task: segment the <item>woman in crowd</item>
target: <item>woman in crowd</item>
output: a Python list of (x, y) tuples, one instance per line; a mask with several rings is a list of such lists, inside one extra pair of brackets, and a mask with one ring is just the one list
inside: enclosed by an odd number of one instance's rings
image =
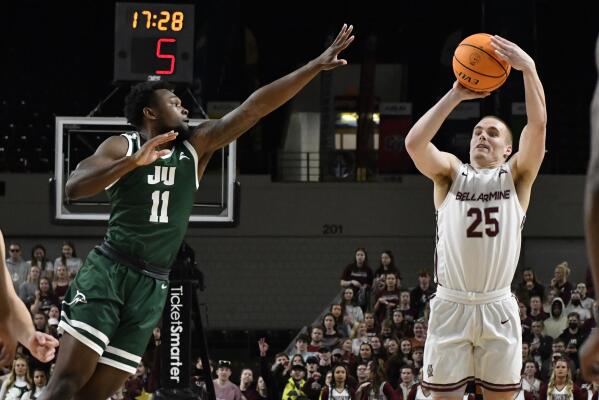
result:
[(394, 399), (394, 389), (386, 380), (385, 368), (382, 360), (377, 361), (373, 361), (368, 364), (368, 369), (369, 377), (368, 381), (359, 386), (356, 392), (356, 397), (358, 400), (381, 399)]
[(359, 353), (360, 347), (362, 343), (368, 343), (368, 336), (367, 327), (365, 322), (359, 322), (355, 327), (352, 333), (352, 345), (353, 353), (357, 356)]
[(341, 303), (341, 307), (343, 311), (343, 321), (347, 328), (350, 333), (356, 323), (364, 321), (364, 315), (361, 307), (357, 304), (357, 300), (355, 294), (355, 290), (351, 287), (346, 287), (343, 292), (343, 297)]
[(32, 314), (39, 312), (43, 312), (47, 315), (52, 305), (58, 305), (59, 303), (53, 292), (51, 284), (47, 278), (40, 278), (38, 290), (36, 291), (35, 300), (31, 307)]
[(43, 392), (47, 384), (48, 378), (46, 370), (38, 367), (34, 369), (33, 374), (33, 382), (34, 388), (30, 391), (26, 392), (21, 398), (21, 400), (34, 400), (39, 398)]
[(32, 248), (31, 254), (31, 258), (27, 263), (31, 266), (35, 265), (41, 269), (42, 276), (52, 279), (54, 269), (52, 261), (47, 258), (45, 246), (38, 244)]
[(54, 294), (59, 301), (62, 302), (68, 289), (70, 283), (69, 274), (66, 266), (60, 264), (55, 268), (54, 282), (53, 280), (52, 285), (54, 292)]
[(358, 303), (365, 311), (367, 308), (370, 295), (370, 290), (373, 279), (373, 273), (368, 264), (366, 249), (364, 248), (358, 248), (355, 252), (354, 261), (346, 266), (342, 274), (341, 281), (341, 287), (352, 287), (358, 295), (357, 298)]
[(74, 277), (81, 267), (82, 263), (81, 259), (77, 257), (76, 249), (73, 243), (69, 241), (65, 241), (62, 246), (61, 256), (57, 258), (54, 263), (54, 269), (55, 271), (58, 265), (62, 265), (66, 266), (69, 273), (69, 278), (74, 278)]
[(19, 288), (19, 296), (29, 308), (35, 299), (35, 293), (38, 289), (39, 284), (39, 280), (41, 276), (41, 270), (39, 266), (35, 264), (29, 267), (29, 271), (25, 282), (23, 282)]
[(340, 342), (341, 336), (337, 330), (335, 318), (333, 314), (327, 312), (323, 318), (322, 325), (324, 329), (322, 342), (321, 347), (328, 347), (332, 348), (337, 346)]
[(573, 381), (568, 359), (564, 357), (559, 357), (555, 360), (553, 370), (550, 376), (549, 383), (541, 386), (539, 398), (542, 400), (587, 400), (587, 396), (585, 392), (576, 385)]
[(542, 299), (544, 299), (545, 291), (545, 287), (538, 282), (537, 283), (536, 277), (532, 268), (525, 268), (522, 272), (522, 279), (518, 284), (515, 292), (518, 299), (526, 304), (529, 304), (530, 297), (534, 296), (538, 296)]
[(529, 360), (524, 363), (522, 378), (522, 389), (532, 394), (535, 400), (539, 400), (540, 389), (541, 387), (541, 381), (537, 378), (539, 370), (535, 361)]
[(356, 399), (356, 395), (355, 390), (348, 385), (348, 379), (349, 373), (347, 367), (342, 364), (336, 364), (332, 370), (332, 381), (330, 385), (326, 385), (322, 390), (320, 398), (322, 400), (352, 400)]
[(7, 378), (2, 385), (0, 389), (0, 400), (20, 400), (25, 393), (33, 388), (32, 381), (30, 374), (29, 367), (26, 359), (18, 355), (13, 362), (12, 369)]

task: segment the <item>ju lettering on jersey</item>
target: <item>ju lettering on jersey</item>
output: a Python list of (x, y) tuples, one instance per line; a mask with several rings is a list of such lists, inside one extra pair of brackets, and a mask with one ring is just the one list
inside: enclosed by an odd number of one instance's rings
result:
[[(168, 207), (170, 191), (166, 190), (164, 191), (156, 190), (152, 192), (152, 207), (149, 222), (168, 223)], [(176, 167), (156, 166), (154, 168), (154, 174), (147, 174), (147, 181), (149, 185), (156, 185), (161, 183), (165, 186), (173, 186), (175, 182)]]

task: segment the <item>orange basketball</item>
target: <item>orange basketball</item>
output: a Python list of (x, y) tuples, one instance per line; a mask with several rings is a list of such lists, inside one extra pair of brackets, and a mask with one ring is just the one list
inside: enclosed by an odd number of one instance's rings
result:
[(491, 44), (491, 35), (484, 33), (477, 33), (466, 38), (458, 45), (454, 53), (453, 62), (452, 61), (454, 73), (459, 83), (471, 90), (481, 92), (491, 91), (500, 87), (506, 81), (511, 69), (511, 65), (497, 56)]

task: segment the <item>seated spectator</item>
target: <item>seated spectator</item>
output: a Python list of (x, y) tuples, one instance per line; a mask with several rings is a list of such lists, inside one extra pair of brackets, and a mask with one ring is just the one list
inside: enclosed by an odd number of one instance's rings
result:
[(356, 366), (356, 375), (358, 387), (363, 384), (369, 381), (369, 371), (368, 366), (366, 363), (362, 363)]
[(368, 380), (360, 384), (356, 392), (356, 399), (360, 400), (377, 399), (394, 399), (395, 397), (394, 389), (386, 380), (386, 375), (384, 365), (382, 360), (369, 362), (367, 371), (368, 375)]
[(588, 292), (586, 284), (587, 283), (581, 282), (577, 284), (576, 289), (580, 295), (581, 305), (586, 309), (590, 311), (592, 310), (592, 306), (594, 301), (594, 299), (589, 296), (588, 297)]
[(588, 333), (581, 330), (581, 322), (579, 316), (575, 311), (567, 315), (568, 326), (559, 337), (564, 342), (566, 347), (565, 352), (569, 359), (574, 362), (577, 369), (579, 366), (578, 350), (588, 335)]
[(23, 396), (25, 392), (32, 390), (33, 386), (28, 364), (26, 359), (20, 356), (16, 356), (13, 362), (11, 371), (2, 385), (0, 389), (0, 400), (18, 400)]
[(368, 265), (366, 249), (362, 248), (358, 248), (355, 253), (355, 258), (353, 262), (346, 266), (342, 274), (341, 281), (341, 287), (352, 287), (356, 292), (358, 294), (357, 299), (358, 304), (364, 309), (366, 309), (368, 305), (367, 303), (370, 295), (370, 286), (373, 280), (373, 273)]
[(522, 272), (522, 279), (518, 284), (516, 288), (515, 293), (519, 300), (525, 303), (525, 304), (529, 304), (531, 296), (539, 296), (541, 300), (544, 300), (545, 290), (544, 286), (537, 282), (536, 277), (532, 268), (525, 268)]
[(539, 396), (540, 388), (542, 383), (538, 377), (539, 369), (536, 362), (532, 360), (529, 360), (524, 363), (523, 369), (522, 380), (522, 389), (527, 392), (531, 393), (535, 400), (539, 400)]
[(416, 311), (415, 319), (423, 317), (425, 308), (429, 301), (429, 297), (435, 292), (436, 288), (434, 283), (431, 284), (431, 274), (426, 270), (421, 270), (418, 275), (418, 284), (410, 293), (411, 304), (411, 308)]
[(34, 328), (35, 326), (36, 331), (42, 332), (44, 333), (48, 333), (48, 328), (47, 319), (46, 315), (42, 312), (36, 312), (33, 316)]
[(147, 368), (145, 362), (141, 360), (136, 369), (135, 374), (130, 376), (127, 380), (124, 385), (123, 395), (125, 400), (149, 400), (152, 396), (147, 392), (148, 388), (148, 373)]
[(322, 399), (347, 399), (352, 400), (356, 398), (354, 389), (348, 384), (349, 378), (349, 373), (347, 367), (341, 363), (332, 368), (332, 378), (333, 380), (330, 386), (326, 386), (322, 389), (321, 396)]
[(571, 297), (570, 302), (567, 306), (565, 310), (567, 314), (574, 312), (578, 314), (581, 322), (584, 323), (586, 320), (591, 318), (591, 312), (587, 309), (582, 306), (580, 293), (576, 289), (571, 292)]
[(384, 346), (388, 357), (392, 357), (399, 354), (400, 348), (398, 339), (394, 338), (389, 338), (384, 342)]
[[(256, 388), (258, 395), (258, 400), (269, 400), (268, 391), (266, 383), (262, 376), (261, 375), (258, 379), (257, 383)], [(203, 398), (208, 398), (206, 397), (200, 397)]]
[(321, 346), (331, 347), (336, 347), (340, 342), (342, 336), (337, 330), (334, 314), (328, 313), (323, 317), (323, 322), (322, 322), (324, 329), (322, 342)]
[(419, 346), (424, 347), (426, 339), (426, 330), (424, 322), (419, 320), (414, 323), (413, 331), (414, 335), (410, 340), (412, 349)]
[(31, 259), (27, 262), (30, 267), (34, 265), (40, 268), (41, 275), (51, 280), (53, 279), (53, 273), (54, 269), (52, 261), (47, 258), (45, 246), (38, 244), (32, 248), (31, 253)]
[(59, 302), (62, 302), (65, 296), (69, 286), (70, 282), (69, 274), (66, 267), (63, 265), (58, 265), (55, 270), (54, 279), (52, 283), (53, 290), (55, 295)]
[(550, 317), (544, 321), (545, 329), (545, 334), (555, 339), (555, 338), (559, 337), (568, 326), (568, 320), (566, 316), (564, 304), (563, 300), (559, 297), (556, 297), (553, 301), (550, 313)]
[(567, 261), (564, 261), (556, 266), (554, 270), (554, 276), (551, 281), (551, 288), (556, 289), (558, 292), (559, 297), (563, 300), (564, 304), (568, 304), (570, 302), (570, 298), (573, 286), (568, 280), (571, 270)]
[(350, 335), (351, 329), (344, 321), (343, 314), (343, 308), (341, 304), (331, 304), (329, 313), (334, 316), (335, 321), (336, 331), (343, 337), (347, 337)]
[(360, 347), (362, 343), (368, 343), (369, 338), (365, 321), (357, 324), (352, 335), (352, 349), (355, 356), (359, 354)]
[(239, 387), (230, 381), (231, 371), (231, 362), (226, 360), (219, 360), (217, 367), (217, 379), (213, 380), (216, 398), (220, 400), (242, 400), (242, 396)]
[(242, 398), (246, 400), (258, 400), (259, 395), (254, 386), (254, 375), (252, 370), (248, 368), (243, 368), (241, 374), (240, 379), (240, 383), (239, 388), (243, 397)]
[(401, 368), (400, 375), (400, 382), (396, 391), (397, 395), (395, 398), (398, 400), (407, 400), (411, 390), (416, 383), (414, 379), (414, 372), (410, 366), (405, 366)]
[(32, 305), (35, 299), (35, 293), (38, 289), (39, 284), (39, 280), (41, 276), (41, 269), (36, 265), (32, 265), (29, 269), (27, 276), (26, 281), (21, 284), (18, 291), (20, 299), (29, 307)]
[(290, 376), (285, 385), (282, 396), (282, 400), (296, 400), (307, 397), (305, 392), (303, 391), (306, 380), (305, 378), (306, 374), (306, 367), (302, 364), (296, 364), (291, 366)]
[(356, 363), (358, 364), (363, 363), (367, 363), (373, 360), (374, 360), (374, 353), (372, 347), (369, 343), (364, 343), (360, 346), (359, 355), (357, 356)]
[(547, 314), (551, 314), (551, 307), (553, 303), (553, 300), (557, 297), (559, 297), (559, 290), (551, 288), (550, 288), (547, 294), (547, 296), (543, 304), (543, 309)]
[(383, 342), (384, 343), (390, 338), (394, 337), (393, 332), (393, 324), (391, 320), (387, 319), (382, 322), (379, 336)]
[(59, 305), (58, 299), (54, 295), (51, 284), (47, 278), (40, 278), (38, 290), (36, 291), (34, 303), (31, 305), (30, 309), (33, 315), (34, 314), (41, 311), (47, 315), (52, 305)]
[(379, 331), (378, 323), (375, 319), (375, 317), (373, 313), (369, 312), (365, 312), (364, 315), (364, 322), (366, 326), (367, 332), (368, 337), (370, 337), (378, 335)]
[(412, 348), (412, 353), (411, 358), (413, 362), (412, 367), (415, 370), (419, 370), (423, 365), (423, 359), (424, 347), (419, 346)]
[(412, 350), (412, 343), (410, 339), (411, 338), (402, 338), (400, 341), (400, 350), (399, 357), (400, 357), (403, 364), (411, 365), (412, 363), (412, 356), (411, 358)]
[(541, 365), (540, 378), (542, 382), (547, 382), (553, 370), (554, 365), (557, 360), (566, 355), (565, 351), (566, 347), (562, 339), (556, 338), (558, 339), (554, 339), (552, 346), (552, 352), (550, 357), (543, 361)]
[(73, 242), (68, 241), (64, 241), (62, 248), (61, 256), (57, 258), (54, 263), (55, 272), (58, 265), (63, 265), (68, 269), (70, 279), (74, 278), (77, 273), (80, 269), (82, 265), (82, 261), (77, 255), (75, 247)]
[(403, 312), (404, 318), (410, 322), (412, 322), (418, 318), (418, 311), (414, 308), (412, 308), (411, 296), (410, 291), (404, 289), (400, 291), (400, 300), (398, 306), (394, 309), (398, 309)]
[(21, 400), (33, 400), (37, 399), (41, 396), (44, 391), (44, 389), (47, 385), (48, 377), (46, 370), (42, 368), (35, 368), (33, 371), (33, 388), (29, 391), (24, 394), (21, 398)]
[(330, 371), (333, 363), (332, 360), (332, 349), (328, 347), (321, 347), (318, 354), (319, 361), (319, 365), (318, 370), (320, 372), (321, 376), (326, 375), (327, 372)]
[(394, 309), (400, 304), (400, 291), (397, 283), (398, 281), (397, 276), (391, 273), (386, 275), (385, 276), (385, 289), (379, 292), (375, 296), (375, 302), (373, 308), (375, 314), (376, 320), (380, 323), (387, 318), (391, 319), (392, 311)]
[(389, 273), (393, 273), (399, 276), (399, 272), (395, 264), (394, 256), (391, 250), (385, 250), (381, 253), (380, 260), (380, 264), (378, 269), (374, 273), (374, 278), (373, 282), (372, 287), (377, 287), (377, 283), (380, 281), (384, 282), (384, 275)]
[(528, 317), (530, 320), (530, 326), (532, 323), (532, 321), (539, 321), (539, 320), (543, 321), (549, 318), (549, 314), (544, 312), (541, 297), (537, 295), (531, 295), (529, 304), (530, 308), (528, 313)]
[(304, 361), (310, 356), (316, 354), (313, 352), (308, 352), (308, 346), (310, 339), (308, 335), (304, 334), (299, 334), (294, 345), (294, 350), (291, 351), (290, 355), (293, 354), (299, 354), (303, 357)]
[(301, 354), (296, 354), (292, 356), (290, 361), (291, 365), (296, 364), (305, 364), (304, 360)]
[(369, 339), (369, 343), (370, 343), (373, 350), (374, 358), (379, 359), (386, 360), (387, 358), (387, 354), (385, 349), (382, 343), (380, 338), (378, 336), (374, 336)]
[(306, 378), (306, 382), (302, 389), (307, 396), (310, 400), (319, 400), (320, 395), (321, 391), (324, 386), (324, 380), (321, 374), (318, 370), (318, 365), (319, 361), (317, 357), (309, 357), (306, 367), (307, 373)]
[(413, 322), (407, 321), (404, 317), (403, 311), (396, 309), (393, 310), (393, 335), (399, 338), (408, 337), (413, 336)]
[(343, 362), (350, 367), (350, 371), (354, 370), (356, 363), (356, 357), (353, 352), (353, 343), (352, 339), (348, 338), (344, 338), (341, 342), (341, 348), (340, 348), (342, 356), (341, 362)]
[(550, 357), (553, 343), (553, 338), (547, 335), (543, 334), (544, 326), (544, 321), (532, 321), (531, 332), (530, 353), (533, 358), (539, 365)]
[(311, 353), (317, 353), (322, 345), (323, 345), (323, 341), (324, 329), (322, 326), (316, 325), (311, 327), (310, 332), (310, 343), (307, 348), (307, 351)]
[(25, 260), (23, 260), (21, 253), (22, 253), (22, 249), (20, 244), (13, 242), (9, 243), (9, 256), (6, 260), (6, 265), (12, 279), (14, 288), (17, 294), (21, 284), (26, 281), (27, 275), (29, 268)]
[(343, 321), (346, 326), (347, 332), (351, 332), (355, 325), (360, 322), (364, 321), (364, 316), (363, 312), (361, 308), (357, 303), (354, 289), (350, 287), (344, 289), (343, 293), (343, 297), (341, 303), (341, 307), (343, 311)]
[(587, 400), (587, 395), (573, 381), (570, 366), (567, 359), (562, 357), (557, 359), (548, 383), (541, 386), (539, 398), (541, 399), (554, 400)]

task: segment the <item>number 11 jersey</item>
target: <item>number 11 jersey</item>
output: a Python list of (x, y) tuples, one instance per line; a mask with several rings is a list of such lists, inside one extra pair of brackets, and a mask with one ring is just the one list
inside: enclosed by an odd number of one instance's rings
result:
[[(148, 165), (138, 167), (111, 184), (106, 189), (111, 205), (111, 211), (106, 238), (112, 246), (124, 253), (143, 260), (155, 266), (168, 271), (177, 254), (186, 232), (198, 185), (198, 158), (195, 150), (188, 141), (173, 141), (171, 145), (171, 152)], [(122, 134), (128, 141), (128, 157), (140, 148), (140, 135), (136, 132)]]
[(517, 196), (510, 167), (507, 163), (492, 169), (476, 169), (467, 163), (461, 165), (445, 199), (436, 212), (437, 226), (435, 260), (435, 278), (437, 283), (447, 288), (466, 292), (489, 292), (510, 286), (517, 267), (521, 245), (521, 231), (526, 217)]

